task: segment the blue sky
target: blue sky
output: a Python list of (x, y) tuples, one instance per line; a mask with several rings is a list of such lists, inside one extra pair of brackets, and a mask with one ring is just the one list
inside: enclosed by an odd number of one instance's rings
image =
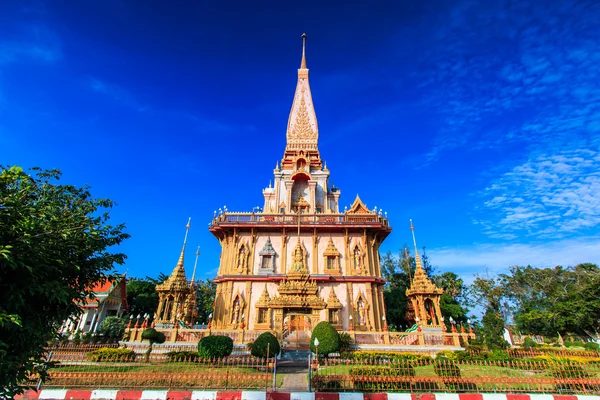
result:
[(190, 276), (195, 248), (200, 245), (199, 277), (213, 277), (219, 264), (219, 244), (206, 229), (214, 211), (225, 204), (230, 211), (247, 211), (262, 203), (261, 190), (269, 184), (275, 164), (283, 155), (286, 125), (299, 67), (302, 32), (308, 33), (307, 60), (320, 134), (320, 150), (342, 195), (342, 205), (350, 205), (358, 192), (367, 205), (387, 211), (394, 229), (381, 251), (396, 251), (411, 240), (408, 219), (414, 219), (419, 246), (425, 246), (438, 271), (452, 270), (471, 282), (474, 273), (497, 273), (513, 265), (553, 266), (600, 261), (600, 38), (600, 3), (596, 1), (470, 1), (336, 2), (120, 1), (4, 2), (0, 3), (0, 164), (62, 169), (64, 183), (89, 184), (95, 196), (113, 198), (119, 205), (110, 212), (115, 222), (125, 222), (132, 237), (123, 246), (130, 276), (169, 274), (177, 261), (188, 217), (192, 217), (186, 266)]

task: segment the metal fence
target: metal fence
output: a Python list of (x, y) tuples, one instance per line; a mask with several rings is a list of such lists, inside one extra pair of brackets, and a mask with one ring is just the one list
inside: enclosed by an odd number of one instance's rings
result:
[(50, 361), (55, 363), (48, 369), (49, 379), (43, 384), (44, 388), (81, 388), (85, 387), (123, 389), (217, 389), (221, 390), (238, 389), (250, 389), (271, 390), (275, 384), (275, 359), (262, 359), (244, 355), (227, 357), (220, 359), (201, 359), (192, 353), (170, 354), (162, 349), (162, 351), (152, 352), (146, 361), (146, 355), (133, 352), (128, 355), (113, 356), (99, 355), (95, 356), (91, 353), (75, 352), (53, 352)]
[(312, 388), (317, 391), (406, 392), (449, 392), (453, 393), (468, 392), (586, 394), (600, 394), (600, 363), (555, 362), (518, 360), (510, 361), (462, 361), (440, 360), (421, 360), (403, 361), (326, 359), (311, 364)]

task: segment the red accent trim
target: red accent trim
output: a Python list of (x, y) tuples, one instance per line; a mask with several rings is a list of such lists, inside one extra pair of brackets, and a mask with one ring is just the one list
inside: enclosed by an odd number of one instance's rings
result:
[(363, 399), (366, 400), (387, 400), (388, 398), (387, 393), (364, 393), (363, 395)]
[(167, 399), (172, 400), (190, 400), (192, 396), (192, 391), (169, 391), (167, 395)]
[(507, 394), (506, 397), (507, 400), (530, 400), (530, 395), (528, 394)]
[(133, 390), (124, 391), (120, 390), (117, 394), (115, 400), (137, 400), (141, 399), (143, 391), (131, 391)]
[(217, 392), (216, 396), (216, 400), (241, 400), (242, 394), (241, 390), (236, 392)]
[(411, 399), (414, 400), (436, 400), (435, 394), (423, 393), (424, 394), (418, 393), (411, 393)]
[(578, 400), (578, 396), (574, 395), (554, 395), (554, 399), (557, 400)]
[(290, 393), (274, 392), (267, 392), (266, 395), (266, 400), (290, 400), (291, 396)]
[(483, 398), (484, 397), (480, 394), (471, 393), (469, 394), (459, 394), (459, 400), (482, 400)]
[(65, 399), (89, 400), (91, 397), (92, 392), (89, 390), (69, 390), (66, 392)]
[(339, 393), (318, 392), (317, 392), (315, 394), (315, 400), (339, 400)]

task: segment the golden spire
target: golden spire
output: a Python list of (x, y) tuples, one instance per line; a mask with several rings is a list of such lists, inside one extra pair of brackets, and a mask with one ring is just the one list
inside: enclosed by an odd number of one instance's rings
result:
[(311, 153), (310, 156), (315, 158), (314, 163), (320, 164), (320, 158), (318, 152), (318, 129), (316, 116), (312, 101), (312, 97), (308, 80), (308, 70), (306, 66), (306, 35), (303, 33), (302, 38), (303, 42), (301, 66), (298, 70), (298, 80), (291, 110), (290, 112), (286, 134), (287, 141), (286, 146), (286, 152), (282, 164), (282, 168), (293, 160), (293, 155), (300, 151)]
[(303, 42), (302, 53), (302, 57), (300, 69), (307, 69), (306, 65), (306, 61), (305, 52), (307, 35), (304, 32), (301, 36)]
[(195, 277), (197, 264), (200, 253), (200, 246), (198, 246), (197, 249), (196, 253), (196, 257), (194, 267), (191, 281), (190, 286), (191, 287), (193, 288), (195, 284)]
[(184, 264), (184, 257), (188, 234), (190, 228), (191, 218), (189, 218), (186, 227), (186, 232), (184, 237), (184, 241), (180, 256), (176, 265), (170, 276), (166, 281), (161, 284), (157, 285), (157, 290), (169, 290), (182, 291), (187, 290), (188, 286), (187, 279), (185, 275)]
[(417, 275), (419, 270), (423, 270), (424, 271), (420, 257), (418, 253), (418, 250), (414, 231), (414, 227), (412, 221), (412, 219), (410, 219), (410, 228), (412, 232), (413, 241), (415, 252), (415, 259), (416, 267), (415, 276)]

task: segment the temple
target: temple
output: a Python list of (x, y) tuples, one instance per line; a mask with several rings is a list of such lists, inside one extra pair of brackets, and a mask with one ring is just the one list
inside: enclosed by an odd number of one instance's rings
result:
[(211, 324), (213, 329), (246, 329), (252, 331), (275, 331), (286, 347), (307, 344), (312, 327), (321, 321), (330, 321), (339, 331), (354, 331), (375, 332), (385, 330), (385, 307), (383, 299), (383, 281), (380, 266), (379, 247), (391, 231), (387, 217), (377, 208), (369, 209), (357, 195), (351, 207), (339, 211), (341, 190), (330, 183), (330, 170), (322, 160), (318, 147), (319, 130), (309, 82), (309, 72), (306, 62), (306, 36), (303, 35), (302, 57), (295, 91), (287, 125), (285, 150), (281, 162), (276, 164), (273, 184), (263, 190), (264, 206), (260, 212), (232, 212), (222, 209), (211, 222), (210, 231), (219, 241), (222, 246), (213, 320)]

